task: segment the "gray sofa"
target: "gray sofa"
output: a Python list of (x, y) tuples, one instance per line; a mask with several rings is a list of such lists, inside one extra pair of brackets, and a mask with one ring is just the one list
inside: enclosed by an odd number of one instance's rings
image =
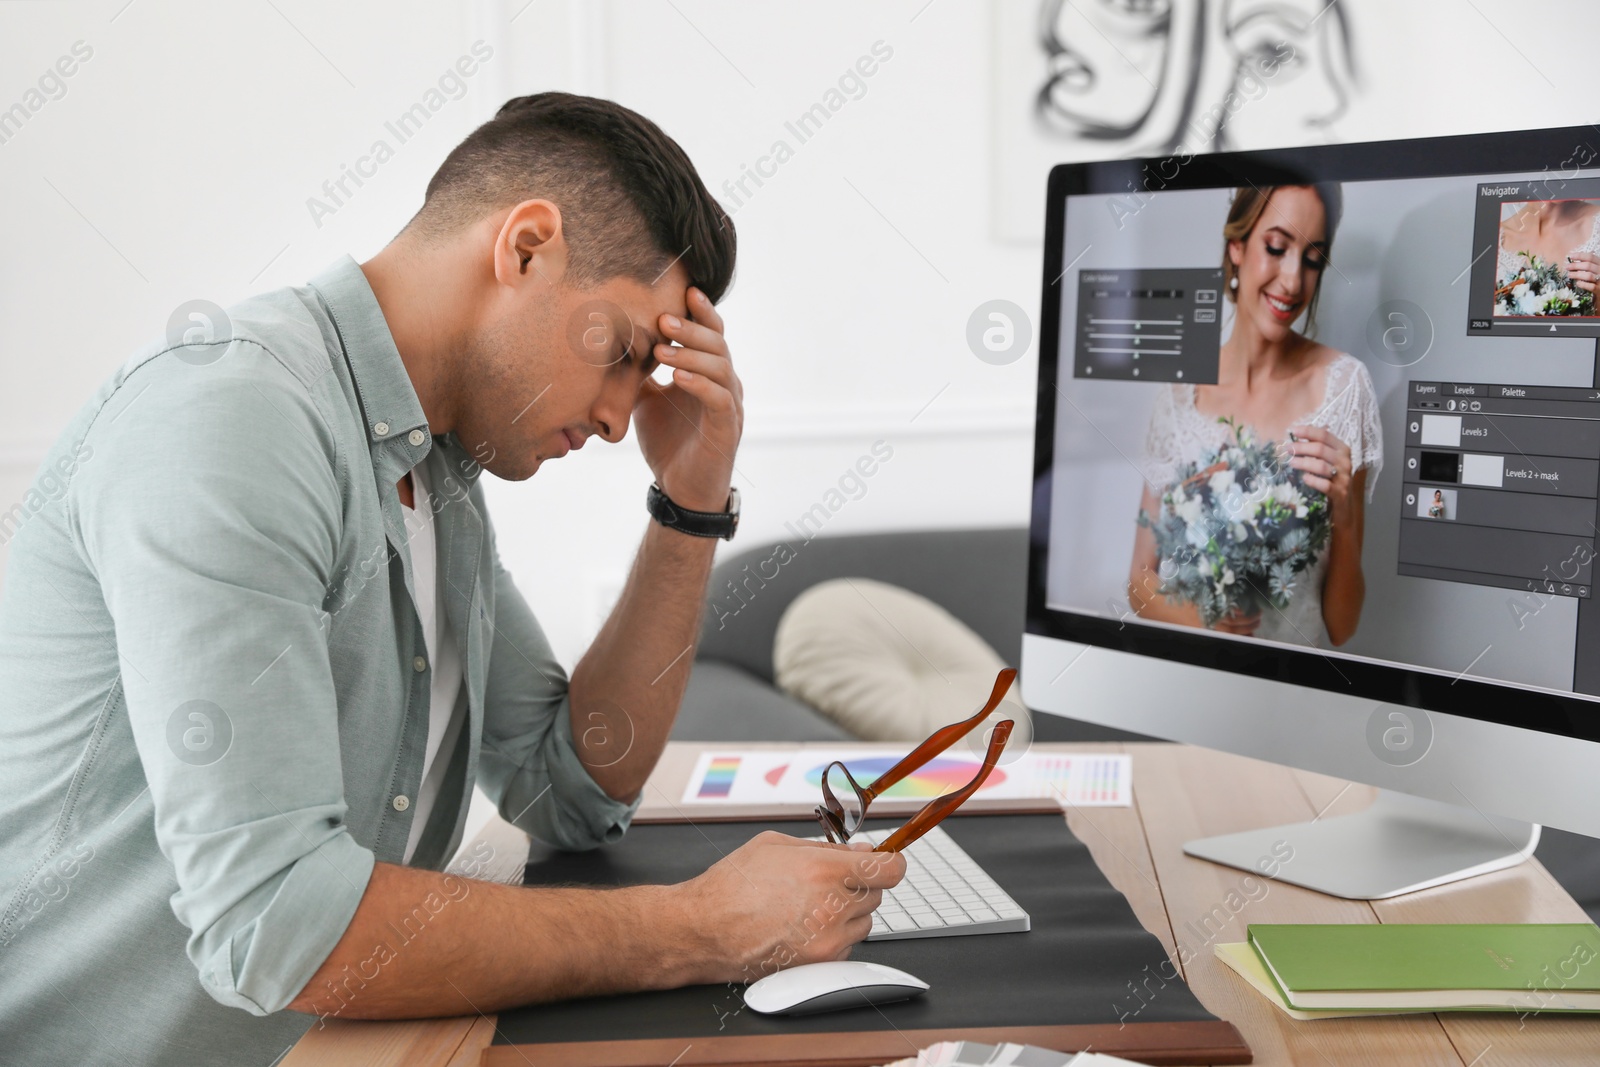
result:
[[(864, 534), (788, 541), (783, 552), (776, 542), (755, 546), (722, 562), (713, 571), (699, 647), (682, 707), (671, 737), (681, 740), (751, 741), (822, 741), (851, 739), (851, 735), (807, 705), (778, 690), (774, 685), (773, 642), (780, 617), (796, 596), (817, 583), (839, 577), (867, 577), (899, 586), (931, 599), (967, 624), (1012, 666), (1019, 666), (1026, 597), (1027, 528), (1017, 528)], [(1046, 741), (1150, 740), (1139, 735), (1041, 714), (1034, 719), (1035, 739)]]
[[(867, 577), (898, 585), (933, 600), (971, 627), (1011, 665), (1019, 666), (1025, 610), (1028, 533), (1025, 527), (852, 535), (786, 542), (788, 552), (779, 552), (776, 543), (754, 546), (715, 567), (708, 586), (708, 605), (697, 656), (672, 739), (704, 741), (823, 741), (852, 739), (840, 726), (775, 687), (772, 648), (778, 621), (791, 601), (810, 586), (835, 577)], [(1595, 921), (1600, 922), (1600, 841), (1546, 827), (1536, 855)], [(1042, 741), (1148, 741), (1152, 738), (1040, 713), (1033, 720), (1034, 737)]]

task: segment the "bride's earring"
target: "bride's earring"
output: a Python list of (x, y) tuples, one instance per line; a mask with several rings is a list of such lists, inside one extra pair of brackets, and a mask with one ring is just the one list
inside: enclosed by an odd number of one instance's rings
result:
[(1238, 288), (1238, 276), (1233, 276), (1229, 281), (1229, 286), (1230, 290), (1236, 292)]

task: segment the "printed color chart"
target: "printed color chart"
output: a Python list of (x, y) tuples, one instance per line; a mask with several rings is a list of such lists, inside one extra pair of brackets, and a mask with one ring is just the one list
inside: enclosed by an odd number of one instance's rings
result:
[(700, 799), (728, 797), (730, 793), (741, 763), (741, 756), (716, 756), (710, 760), (699, 787), (697, 795)]
[[(821, 773), (830, 762), (840, 759), (865, 786), (905, 755), (905, 747), (878, 746), (851, 750), (815, 747), (792, 750), (714, 750), (701, 753), (682, 800), (686, 803), (755, 803), (813, 805), (819, 800)], [(976, 795), (987, 797), (1052, 798), (1065, 806), (1128, 806), (1131, 802), (1131, 759), (1124, 753), (1056, 753), (1026, 750), (995, 768)], [(932, 798), (960, 788), (973, 778), (981, 765), (976, 756), (949, 750), (883, 794), (888, 798)]]

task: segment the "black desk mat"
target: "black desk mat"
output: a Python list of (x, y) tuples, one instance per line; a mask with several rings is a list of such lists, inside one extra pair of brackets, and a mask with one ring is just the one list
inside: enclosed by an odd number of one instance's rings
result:
[[(1107, 882), (1088, 851), (1057, 814), (973, 815), (951, 817), (940, 825), (1031, 915), (1031, 931), (858, 943), (849, 958), (884, 963), (907, 971), (932, 985), (928, 993), (906, 1002), (795, 1017), (759, 1015), (743, 1006), (743, 984), (691, 986), (673, 990), (580, 999), (503, 1011), (499, 1016), (494, 1045), (811, 1033), (897, 1029), (1215, 1021), (1174, 973), (1161, 943), (1141, 927), (1125, 898)], [(622, 885), (675, 882), (690, 878), (765, 828), (807, 837), (813, 822), (635, 825), (619, 843), (579, 854), (550, 850), (536, 842), (526, 872), (526, 884)], [(869, 829), (896, 823), (869, 821)]]

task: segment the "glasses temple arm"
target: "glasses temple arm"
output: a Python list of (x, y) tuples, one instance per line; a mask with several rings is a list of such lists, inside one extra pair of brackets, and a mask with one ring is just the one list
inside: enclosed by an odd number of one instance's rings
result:
[(969, 732), (997, 707), (1017, 675), (1017, 670), (1007, 667), (997, 675), (993, 690), (986, 704), (969, 719), (943, 727), (932, 735), (904, 758), (864, 789), (868, 803), (933, 758)]
[(995, 766), (1015, 723), (1009, 719), (1001, 722), (994, 729), (982, 767), (973, 780), (961, 789), (932, 801), (873, 850), (880, 852), (898, 852), (918, 839), (958, 808), (980, 788)]

